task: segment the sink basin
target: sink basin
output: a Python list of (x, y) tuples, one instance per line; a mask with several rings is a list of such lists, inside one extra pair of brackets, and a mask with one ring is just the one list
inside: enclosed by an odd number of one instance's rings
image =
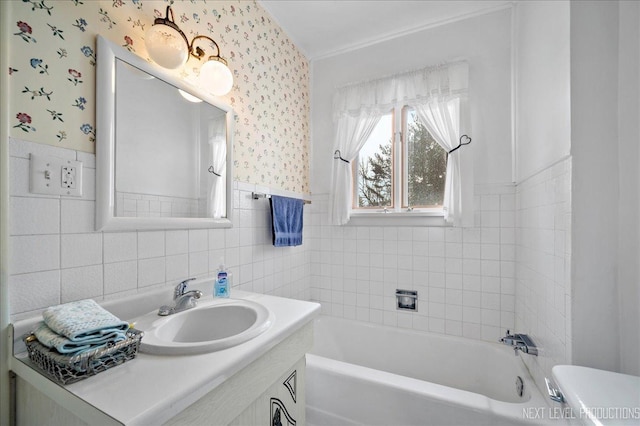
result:
[(224, 300), (216, 299), (206, 304), (172, 315), (161, 317), (155, 311), (135, 320), (135, 327), (145, 332), (140, 348), (141, 352), (160, 355), (189, 355), (213, 352), (229, 348), (238, 345), (254, 338), (261, 334), (269, 328), (273, 322), (269, 310), (262, 305), (249, 300), (239, 299)]

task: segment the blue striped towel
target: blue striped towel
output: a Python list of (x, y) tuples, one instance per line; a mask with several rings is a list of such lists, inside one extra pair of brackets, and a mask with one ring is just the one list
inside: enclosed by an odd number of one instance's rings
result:
[(73, 341), (66, 337), (55, 332), (48, 327), (45, 322), (40, 322), (33, 332), (41, 344), (49, 348), (55, 348), (60, 354), (75, 355), (104, 347), (111, 343), (116, 343), (126, 339), (126, 335), (124, 331), (110, 331), (99, 335), (97, 334), (92, 337), (87, 337), (80, 341)]
[(70, 341), (83, 343), (95, 338), (102, 338), (110, 333), (119, 331), (125, 333), (128, 329), (130, 325), (126, 322), (121, 320), (97, 304), (94, 300), (88, 299), (55, 306), (47, 308), (43, 313), (44, 322), (51, 330), (60, 335), (67, 337)]

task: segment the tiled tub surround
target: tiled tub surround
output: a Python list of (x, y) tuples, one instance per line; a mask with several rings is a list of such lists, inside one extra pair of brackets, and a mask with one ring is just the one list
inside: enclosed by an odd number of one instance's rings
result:
[[(19, 319), (51, 305), (87, 298), (101, 299), (131, 294), (164, 285), (170, 286), (187, 277), (200, 277), (212, 274), (218, 269), (220, 257), (233, 275), (233, 286), (244, 290), (308, 300), (310, 296), (310, 273), (309, 228), (303, 236), (304, 244), (298, 247), (276, 248), (272, 246), (269, 204), (266, 200), (251, 200), (251, 191), (265, 192), (269, 189), (242, 183), (234, 183), (233, 228), (104, 233), (95, 231), (95, 155), (87, 153), (19, 140), (10, 138), (10, 213), (11, 217), (10, 242), (10, 303), (12, 320)], [(29, 153), (76, 159), (83, 162), (83, 196), (79, 198), (41, 195), (29, 193)], [(279, 190), (280, 195), (301, 196)], [(310, 215), (305, 207), (305, 220), (308, 224)]]
[(539, 387), (544, 386), (543, 376), (551, 377), (551, 367), (557, 364), (571, 364), (571, 229), (571, 158), (566, 158), (528, 178), (517, 186), (516, 195), (516, 239), (517, 243), (516, 274), (516, 327), (518, 331), (528, 333), (539, 347), (539, 357), (524, 357)]
[[(380, 227), (366, 226), (329, 226), (326, 221), (328, 202), (326, 198), (315, 197), (311, 218), (311, 240), (312, 300), (321, 302), (323, 314), (387, 325), (486, 340), (495, 341), (515, 324), (515, 200), (514, 185), (507, 184), (475, 187), (475, 228), (393, 226)], [(397, 311), (395, 304), (395, 292), (396, 288), (419, 291), (418, 312)]]

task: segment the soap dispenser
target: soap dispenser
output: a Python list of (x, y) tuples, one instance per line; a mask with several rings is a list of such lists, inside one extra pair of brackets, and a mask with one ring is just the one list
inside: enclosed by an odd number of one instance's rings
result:
[(229, 285), (228, 274), (225, 269), (224, 265), (221, 260), (217, 274), (214, 286), (214, 297), (221, 298), (229, 298)]

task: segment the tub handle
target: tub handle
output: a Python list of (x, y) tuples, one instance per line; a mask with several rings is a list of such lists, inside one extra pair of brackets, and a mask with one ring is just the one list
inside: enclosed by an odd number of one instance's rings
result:
[(552, 385), (548, 378), (545, 377), (545, 381), (549, 397), (552, 401), (560, 403), (564, 403), (565, 401), (564, 397), (561, 391)]

